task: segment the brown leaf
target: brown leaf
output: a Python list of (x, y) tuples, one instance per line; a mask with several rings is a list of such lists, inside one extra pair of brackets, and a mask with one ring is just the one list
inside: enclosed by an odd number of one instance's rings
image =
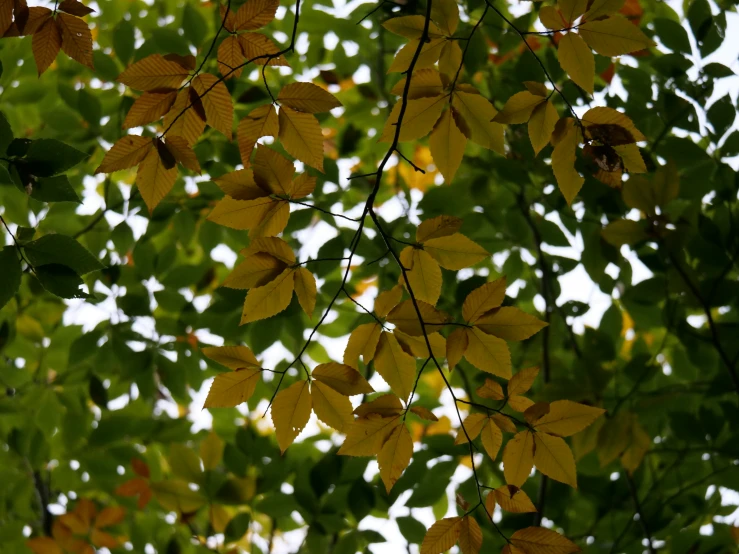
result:
[(88, 7), (83, 4), (77, 0), (64, 0), (58, 4), (58, 9), (63, 11), (74, 16), (83, 17), (89, 14), (94, 12), (95, 10)]
[(34, 33), (32, 41), (32, 49), (39, 76), (53, 63), (61, 47), (62, 41), (61, 32), (54, 19), (47, 15), (48, 18), (43, 22), (38, 30)]
[(61, 30), (62, 38), (62, 49), (69, 57), (93, 70), (94, 68), (92, 52), (93, 48), (92, 37), (90, 30), (85, 22), (81, 19), (77, 17), (63, 13), (59, 13), (56, 20)]

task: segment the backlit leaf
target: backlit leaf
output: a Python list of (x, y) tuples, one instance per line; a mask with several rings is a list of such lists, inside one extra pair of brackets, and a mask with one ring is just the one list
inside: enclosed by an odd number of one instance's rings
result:
[(413, 441), (409, 432), (405, 424), (400, 424), (394, 428), (382, 447), (377, 458), (381, 477), (388, 494), (410, 462), (413, 452)]
[(519, 433), (508, 442), (504, 450), (503, 459), (505, 480), (508, 484), (516, 486), (520, 488), (529, 476), (534, 464), (534, 439), (533, 434), (527, 430)]
[(312, 407), (311, 397), (307, 380), (302, 380), (278, 392), (271, 406), (271, 416), (280, 450), (284, 453), (303, 429), (309, 420)]

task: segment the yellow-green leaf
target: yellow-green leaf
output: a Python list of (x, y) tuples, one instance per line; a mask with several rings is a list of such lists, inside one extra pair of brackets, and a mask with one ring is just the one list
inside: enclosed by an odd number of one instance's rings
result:
[(493, 281), (479, 287), (468, 294), (463, 304), (462, 311), (463, 317), (466, 322), (473, 324), (486, 313), (501, 306), (505, 296), (506, 284), (506, 278), (505, 276)]
[[(414, 293), (415, 299), (424, 301), (431, 305), (435, 305), (439, 298), (441, 293), (442, 279), (441, 271), (438, 264), (427, 251), (408, 246), (400, 254), (400, 261), (407, 270), (406, 273), (410, 286)], [(401, 275), (401, 283), (405, 286), (405, 282)]]
[(472, 413), (467, 416), (462, 423), (456, 437), (455, 442), (456, 445), (468, 443), (470, 440), (474, 440), (481, 432), (487, 421), (487, 417), (481, 413)]
[(514, 438), (509, 441), (505, 447), (503, 456), (504, 474), (507, 484), (514, 485), (520, 488), (529, 476), (534, 464), (534, 441), (533, 434), (527, 430), (518, 433)]
[(557, 110), (550, 101), (546, 101), (535, 108), (529, 121), (528, 130), (533, 149), (536, 155), (549, 143), (559, 116)]
[(529, 91), (523, 91), (513, 95), (509, 98), (500, 112), (498, 112), (494, 119), (497, 123), (512, 124), (519, 124), (527, 122), (530, 118), (532, 113), (536, 107), (547, 100), (538, 95), (533, 94)]
[(502, 125), (492, 121), (496, 116), (498, 112), (487, 99), (478, 94), (458, 91), (453, 95), (452, 105), (458, 112), (464, 121), (466, 128), (460, 127), (467, 137), (478, 145), (501, 154), (505, 154), (504, 139), (504, 129)]
[(590, 49), (583, 39), (577, 34), (571, 32), (564, 35), (560, 40), (557, 53), (560, 65), (565, 72), (569, 75), (573, 82), (592, 95), (594, 88), (595, 60), (593, 55)]
[(606, 412), (603, 409), (581, 404), (567, 400), (558, 400), (550, 403), (550, 408), (549, 412), (536, 422), (535, 426), (537, 430), (561, 437), (570, 436), (581, 431), (587, 427), (600, 416)]
[(350, 335), (348, 343), (344, 353), (343, 359), (344, 363), (356, 369), (358, 365), (359, 356), (361, 355), (365, 365), (368, 365), (374, 357), (382, 329), (380, 325), (376, 323), (368, 323), (357, 326)]
[(586, 22), (579, 27), (579, 33), (591, 48), (601, 55), (610, 57), (622, 55), (655, 46), (654, 42), (650, 39), (635, 25), (623, 16), (615, 15), (606, 19)]
[(300, 267), (294, 271), (294, 282), (295, 292), (301, 307), (306, 314), (311, 317), (315, 307), (317, 295), (316, 280), (312, 273), (304, 267)]
[(338, 451), (338, 455), (363, 456), (373, 456), (378, 454), (386, 440), (395, 428), (403, 423), (401, 418), (398, 414), (391, 417), (381, 417), (375, 413), (371, 413), (366, 417), (361, 417), (355, 420), (345, 428), (346, 438)]
[[(382, 24), (385, 29), (397, 35), (412, 39), (420, 39), (423, 34), (423, 30), (425, 26), (425, 17), (421, 15), (411, 15), (393, 18), (386, 21)], [(428, 37), (439, 37), (443, 35), (440, 30), (433, 22), (429, 21), (428, 32)]]
[(501, 307), (477, 319), (475, 323), (476, 327), (487, 333), (508, 341), (521, 341), (529, 338), (545, 327), (547, 323), (516, 308), (512, 307)]
[(568, 120), (564, 131), (561, 138), (555, 145), (552, 155), (552, 168), (560, 190), (570, 206), (584, 183), (584, 178), (580, 176), (575, 167), (576, 151), (577, 147), (580, 142), (580, 130), (574, 126), (573, 120)]
[(439, 265), (447, 269), (454, 270), (458, 270), (472, 266), (487, 258), (489, 254), (486, 250), (479, 245), (462, 234), (456, 233), (452, 235), (436, 238), (426, 240), (423, 245), (426, 252), (437, 261)]
[(451, 183), (462, 162), (466, 145), (467, 139), (457, 125), (453, 116), (452, 109), (448, 109), (441, 116), (430, 135), (429, 146), (435, 164), (444, 177), (446, 183)]
[(416, 363), (413, 357), (406, 353), (392, 334), (383, 331), (379, 339), (374, 359), (375, 367), (377, 371), (395, 393), (403, 400), (407, 400), (413, 387), (416, 375)]
[(271, 416), (276, 433), (276, 437), (280, 448), (283, 453), (292, 444), (309, 420), (312, 406), (311, 397), (307, 381), (302, 380), (278, 392), (271, 406)]
[(296, 111), (286, 106), (281, 106), (279, 114), (279, 137), (286, 151), (291, 155), (310, 166), (323, 172), (323, 137), (320, 126), (316, 118), (311, 114)]
[(237, 370), (247, 368), (258, 369), (261, 367), (257, 359), (249, 348), (245, 346), (223, 346), (221, 347), (206, 347), (201, 349), (202, 354), (214, 361), (233, 370)]
[(244, 402), (248, 401), (253, 394), (261, 375), (261, 369), (247, 368), (217, 375), (212, 384), (204, 404), (204, 408), (233, 407)]
[[(405, 111), (400, 125), (399, 142), (415, 140), (424, 137), (433, 129), (448, 101), (445, 95), (434, 97), (423, 97), (407, 101)], [(386, 122), (379, 142), (393, 142), (397, 128), (397, 123), (400, 117), (401, 110), (404, 103), (401, 99), (394, 106)]]
[(481, 441), (486, 452), (491, 460), (495, 460), (502, 444), (503, 437), (500, 429), (491, 418), (488, 417), (481, 431)]
[(342, 395), (349, 396), (372, 393), (374, 390), (363, 376), (355, 369), (349, 365), (332, 362), (317, 365), (312, 372), (311, 376), (317, 381), (324, 383)]
[(311, 384), (311, 397), (313, 410), (319, 420), (340, 432), (344, 432), (347, 425), (353, 422), (352, 407), (351, 403), (347, 397), (337, 392), (328, 385), (316, 380)]
[(488, 334), (475, 327), (466, 329), (466, 333), (468, 338), (468, 346), (465, 352), (465, 358), (476, 367), (481, 370), (507, 379), (511, 377), (511, 361), (510, 352), (506, 343), (504, 340)]
[(572, 452), (567, 444), (562, 438), (539, 432), (534, 434), (534, 463), (537, 469), (542, 473), (555, 480), (577, 488), (577, 479), (575, 462)]
[(293, 268), (286, 269), (272, 281), (263, 286), (250, 289), (246, 297), (242, 314), (241, 325), (262, 319), (271, 317), (281, 312), (287, 308), (291, 300), (294, 287)]
[(413, 440), (405, 424), (400, 424), (394, 428), (382, 447), (377, 458), (380, 474), (388, 494), (410, 462), (413, 452)]

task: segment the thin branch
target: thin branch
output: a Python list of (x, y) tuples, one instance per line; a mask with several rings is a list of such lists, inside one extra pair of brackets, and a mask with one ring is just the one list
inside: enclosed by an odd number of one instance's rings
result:
[(306, 203), (301, 201), (275, 196), (278, 198), (286, 201), (290, 203), (300, 205), (305, 207), (310, 208), (334, 217), (344, 219), (355, 223), (359, 221), (357, 218), (353, 218), (346, 216), (342, 214), (335, 213), (315, 205)]
[(632, 476), (626, 471), (623, 473), (628, 484), (630, 493), (634, 503), (636, 513), (639, 518), (639, 522), (642, 528), (647, 543), (647, 547), (650, 554), (655, 554), (656, 552), (652, 542), (652, 537), (640, 503), (638, 498), (638, 494)]

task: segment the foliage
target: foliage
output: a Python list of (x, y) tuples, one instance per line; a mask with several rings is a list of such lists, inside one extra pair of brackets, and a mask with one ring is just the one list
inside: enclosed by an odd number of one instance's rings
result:
[[(705, 60), (725, 42), (729, 1), (684, 0), (682, 16), (667, 4), (633, 0), (549, 0), (521, 4), (499, 0), (431, 0), (355, 7), (310, 0), (104, 2), (89, 7), (76, 0), (29, 8), (24, 0), (1, 1), (0, 210), (4, 238), (0, 255), (0, 408), (0, 534), (3, 552), (48, 554), (110, 552), (352, 552), (405, 551), (520, 554), (586, 552), (726, 552), (737, 546), (739, 532), (721, 495), (737, 490), (739, 396), (737, 176), (728, 159), (739, 155), (732, 97), (713, 94), (735, 75), (723, 64)], [(607, 303), (601, 317), (574, 292), (572, 282), (594, 286)], [(373, 517), (391, 520), (378, 532)]]

